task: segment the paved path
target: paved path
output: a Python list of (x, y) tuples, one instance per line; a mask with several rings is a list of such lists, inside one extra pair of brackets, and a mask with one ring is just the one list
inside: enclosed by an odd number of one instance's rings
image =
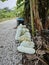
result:
[(9, 20), (2, 23), (0, 23), (0, 65), (17, 65), (17, 62), (18, 64), (21, 59), (21, 53), (20, 55), (17, 51), (17, 44), (15, 42), (15, 37), (16, 29), (13, 28), (17, 25), (15, 24), (17, 24), (15, 19), (11, 20)]

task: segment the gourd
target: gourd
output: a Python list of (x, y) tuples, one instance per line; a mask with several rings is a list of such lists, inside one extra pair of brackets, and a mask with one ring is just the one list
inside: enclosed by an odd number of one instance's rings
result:
[(22, 26), (23, 28), (22, 24), (20, 24), (17, 29), (16, 31), (15, 40), (18, 40), (19, 36), (20, 37), (22, 30)]
[(18, 38), (19, 42), (26, 41), (31, 41), (31, 36), (29, 32), (26, 32), (26, 33)]
[(17, 49), (19, 52), (30, 54), (34, 54), (35, 53), (35, 49), (27, 47), (22, 46), (18, 46)]
[(29, 32), (29, 31), (26, 27), (25, 25), (20, 24), (17, 28), (15, 37), (15, 41), (16, 39), (17, 41), (20, 36), (25, 34), (25, 32)]
[(26, 28), (22, 28), (22, 32), (21, 34), (22, 36), (25, 32), (29, 32), (29, 29)]
[(35, 44), (33, 41), (24, 41), (19, 45), (22, 46), (32, 48), (34, 48)]

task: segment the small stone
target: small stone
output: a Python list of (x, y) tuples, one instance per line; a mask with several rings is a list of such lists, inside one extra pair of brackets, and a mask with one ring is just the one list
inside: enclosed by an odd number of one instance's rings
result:
[(0, 48), (3, 48), (5, 46), (0, 46)]
[(19, 64), (17, 65), (21, 65), (23, 64)]

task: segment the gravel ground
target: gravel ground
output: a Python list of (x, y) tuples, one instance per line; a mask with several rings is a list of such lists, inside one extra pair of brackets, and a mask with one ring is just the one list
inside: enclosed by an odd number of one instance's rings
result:
[(16, 29), (13, 28), (17, 25), (15, 24), (17, 24), (15, 19), (11, 20), (9, 20), (2, 23), (0, 23), (0, 65), (17, 65), (17, 63), (19, 63), (22, 58), (21, 54), (17, 52), (17, 43), (15, 43), (15, 37)]

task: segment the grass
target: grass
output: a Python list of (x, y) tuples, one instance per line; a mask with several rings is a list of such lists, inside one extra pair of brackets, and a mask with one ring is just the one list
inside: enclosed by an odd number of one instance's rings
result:
[(9, 20), (17, 17), (13, 17), (11, 18), (4, 18), (0, 19), (0, 23), (1, 22), (8, 20)]

